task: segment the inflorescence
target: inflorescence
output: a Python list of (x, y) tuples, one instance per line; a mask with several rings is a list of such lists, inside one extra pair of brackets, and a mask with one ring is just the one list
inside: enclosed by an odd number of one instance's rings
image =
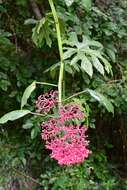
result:
[[(85, 115), (78, 104), (74, 103), (70, 103), (63, 106), (59, 109), (59, 114), (58, 118), (51, 118), (47, 121), (42, 124), (42, 139), (46, 141), (46, 148), (52, 151), (50, 155), (50, 156), (58, 161), (58, 164), (63, 165), (69, 165), (81, 163), (88, 157), (91, 152), (87, 147), (88, 147), (89, 142), (86, 138), (86, 134), (87, 128), (85, 125), (78, 125), (74, 123), (74, 120), (83, 120), (85, 117)], [(39, 112), (44, 113), (48, 113), (58, 102), (58, 92), (56, 91), (52, 91), (49, 93), (47, 93), (38, 97), (38, 99), (36, 103), (36, 106)]]

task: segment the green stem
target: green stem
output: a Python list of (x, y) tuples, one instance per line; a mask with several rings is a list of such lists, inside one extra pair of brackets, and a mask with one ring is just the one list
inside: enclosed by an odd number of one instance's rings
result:
[(46, 114), (42, 114), (34, 112), (30, 112), (30, 114), (37, 116), (46, 117), (55, 118), (56, 117), (57, 119), (56, 115), (51, 114), (53, 115)]
[(45, 85), (57, 87), (58, 85), (45, 82), (36, 82), (36, 84), (43, 85)]
[(80, 95), (84, 93), (88, 92), (87, 88), (86, 90), (76, 93), (69, 97), (63, 100), (63, 102), (64, 102), (70, 99)]
[(60, 64), (61, 62), (60, 67), (59, 75), (58, 86), (59, 102), (59, 107), (61, 106), (62, 102), (63, 89), (64, 73), (64, 68), (63, 55), (63, 51), (62, 40), (61, 35), (60, 26), (56, 10), (54, 5), (53, 0), (48, 0), (50, 5), (53, 16), (55, 23), (56, 30), (57, 36), (58, 45), (60, 57)]

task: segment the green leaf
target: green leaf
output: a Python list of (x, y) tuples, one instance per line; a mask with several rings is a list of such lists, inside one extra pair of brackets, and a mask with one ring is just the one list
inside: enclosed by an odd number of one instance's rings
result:
[(86, 56), (82, 56), (81, 59), (81, 67), (91, 78), (93, 74), (93, 68), (91, 63), (87, 57)]
[(107, 49), (107, 53), (113, 62), (114, 64), (116, 60), (116, 56), (114, 51), (110, 49)]
[(76, 32), (72, 32), (69, 34), (69, 38), (67, 42), (65, 42), (69, 45), (73, 46), (77, 46), (77, 48), (79, 44)]
[(22, 126), (24, 130), (25, 129), (29, 129), (33, 127), (33, 123), (32, 122), (28, 122), (26, 123)]
[(103, 57), (101, 55), (99, 58), (101, 59), (105, 66), (105, 71), (106, 69), (107, 73), (111, 73), (112, 75), (112, 67), (108, 61), (106, 61), (108, 60)]
[(43, 18), (37, 22), (35, 27), (33, 29), (32, 39), (34, 43), (35, 43), (37, 47), (41, 48), (44, 44), (45, 41), (46, 43), (50, 48), (52, 43), (51, 36), (53, 35), (51, 27), (51, 22), (48, 18), (48, 16)]
[(71, 6), (73, 4), (74, 0), (64, 0), (67, 6)]
[(80, 65), (76, 64), (71, 65), (73, 66), (74, 70), (77, 70), (75, 71), (80, 72), (79, 66)]
[(73, 48), (68, 48), (67, 51), (64, 52), (64, 59), (68, 59), (69, 58), (75, 53), (76, 53), (76, 50)]
[(77, 56), (75, 56), (75, 57), (71, 59), (71, 61), (70, 65), (74, 65), (79, 61), (79, 57)]
[(100, 74), (104, 75), (104, 69), (103, 65), (102, 65), (97, 57), (93, 56), (92, 57), (93, 65), (100, 73)]
[(34, 139), (40, 132), (40, 131), (39, 127), (36, 127), (32, 129), (31, 132), (31, 139)]
[(36, 22), (38, 21), (32, 18), (25, 20), (24, 24), (27, 25), (34, 24), (38, 23)]
[(45, 33), (45, 37), (46, 43), (50, 48), (52, 44), (52, 41), (50, 37), (50, 33), (47, 31)]
[(89, 41), (88, 44), (90, 46), (97, 47), (102, 49), (103, 47), (103, 46), (100, 42), (93, 40)]
[(12, 111), (6, 114), (0, 118), (0, 124), (3, 124), (9, 121), (13, 121), (22, 117), (30, 113), (32, 113), (28, 110), (14, 110), (16, 111)]
[(104, 96), (98, 92), (97, 92), (93, 90), (89, 89), (87, 90), (90, 94), (90, 95), (102, 104), (104, 105), (108, 112), (110, 112), (114, 113), (114, 109), (112, 103)]
[(35, 82), (31, 82), (33, 83), (29, 85), (24, 92), (23, 97), (22, 95), (21, 106), (21, 110), (27, 102), (28, 99), (33, 91), (35, 90), (36, 86), (36, 82), (34, 81)]
[(92, 3), (92, 1), (90, 0), (82, 0), (82, 4), (85, 8), (87, 11), (91, 9)]
[(94, 50), (90, 49), (86, 50), (85, 49), (85, 53), (89, 54), (91, 56), (95, 55), (93, 56), (97, 57), (103, 62), (105, 66), (105, 69), (109, 75), (110, 72), (112, 75), (112, 67), (110, 63), (109, 63), (107, 59), (106, 59), (101, 55), (99, 51)]
[(11, 85), (10, 82), (11, 81), (5, 80), (0, 80), (0, 87), (3, 91), (7, 91), (9, 86)]
[(65, 64), (65, 71), (69, 73), (70, 74), (74, 74), (72, 67), (68, 64)]
[(82, 177), (77, 184), (76, 187), (76, 189), (80, 190), (84, 190), (84, 179)]
[(41, 18), (43, 19), (39, 20), (37, 28), (37, 33), (39, 34), (40, 31), (43, 26), (46, 22), (46, 19), (45, 18)]

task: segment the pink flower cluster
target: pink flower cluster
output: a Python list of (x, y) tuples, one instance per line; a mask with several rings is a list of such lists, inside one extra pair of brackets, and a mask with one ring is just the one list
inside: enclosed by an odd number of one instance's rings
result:
[[(60, 165), (70, 165), (80, 163), (82, 163), (89, 155), (91, 153), (89, 149), (87, 148), (89, 143), (86, 138), (86, 134), (87, 128), (86, 126), (75, 125), (75, 124), (74, 120), (81, 120), (85, 118), (85, 115), (78, 104), (74, 103), (70, 103), (63, 106), (61, 107), (58, 112), (59, 116), (58, 118), (50, 118), (46, 123), (45, 121), (42, 125), (42, 139), (46, 141), (46, 148), (52, 151), (51, 154), (51, 158), (53, 158), (57, 160)], [(55, 107), (58, 102), (58, 92), (56, 91), (51, 91), (49, 92), (39, 96), (37, 101), (36, 102), (36, 107), (38, 112), (43, 113), (48, 113), (51, 109)]]
[(46, 141), (46, 148), (52, 151), (51, 156), (51, 158), (53, 158), (57, 160), (60, 165), (70, 165), (74, 164), (81, 163), (88, 157), (91, 152), (90, 151), (87, 147), (88, 146), (88, 142), (86, 139), (86, 134), (87, 128), (88, 127), (84, 126), (69, 124), (65, 123), (65, 121), (69, 121), (73, 119), (77, 119), (80, 120), (84, 118), (85, 116), (81, 109), (79, 105), (72, 103), (70, 103), (60, 108), (59, 113), (60, 117), (58, 118), (53, 118), (42, 124), (42, 139)]
[(88, 143), (88, 141), (84, 139), (87, 137), (85, 136), (86, 128), (87, 127), (83, 126), (80, 129), (80, 126), (75, 126), (71, 125), (69, 126), (62, 126), (64, 127), (60, 128), (59, 135), (61, 131), (61, 133), (64, 133), (64, 135), (58, 138), (58, 137), (53, 139), (47, 143), (46, 148), (52, 150), (51, 157), (57, 160), (58, 160), (58, 164), (63, 165), (70, 165), (74, 164), (81, 163), (88, 157), (90, 153), (89, 149), (87, 149)]
[(42, 113), (47, 113), (57, 104), (58, 100), (58, 92), (56, 91), (50, 91), (49, 93), (45, 93), (45, 94), (39, 96), (37, 101), (36, 102), (36, 108), (38, 109), (37, 112)]
[(71, 119), (76, 119), (80, 120), (84, 118), (85, 116), (83, 112), (81, 110), (80, 106), (77, 104), (72, 103), (68, 104), (60, 108), (59, 113), (63, 122)]

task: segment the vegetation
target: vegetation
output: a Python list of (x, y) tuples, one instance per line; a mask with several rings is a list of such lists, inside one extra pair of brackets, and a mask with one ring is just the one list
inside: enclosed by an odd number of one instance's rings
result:
[[(0, 97), (1, 114), (0, 123), (0, 188), (20, 190), (37, 190), (41, 189), (48, 190), (108, 190), (127, 190), (127, 184), (126, 176), (127, 170), (127, 138), (126, 123), (127, 117), (126, 113), (127, 109), (127, 88), (126, 84), (127, 80), (127, 23), (126, 19), (127, 15), (127, 4), (126, 0), (66, 0), (51, 0), (47, 1), (43, 0), (16, 0), (14, 1), (0, 0)], [(49, 156), (50, 151), (45, 148), (45, 143), (41, 138), (41, 123), (45, 121), (52, 116), (47, 113), (44, 117), (36, 111), (36, 103), (39, 95), (58, 88), (58, 103), (60, 108), (62, 104), (73, 102), (81, 106), (86, 116), (80, 125), (84, 124), (88, 126), (88, 132), (89, 148), (93, 153), (82, 163), (69, 166), (59, 166), (58, 163)], [(51, 115), (54, 117), (57, 111), (54, 109)]]

